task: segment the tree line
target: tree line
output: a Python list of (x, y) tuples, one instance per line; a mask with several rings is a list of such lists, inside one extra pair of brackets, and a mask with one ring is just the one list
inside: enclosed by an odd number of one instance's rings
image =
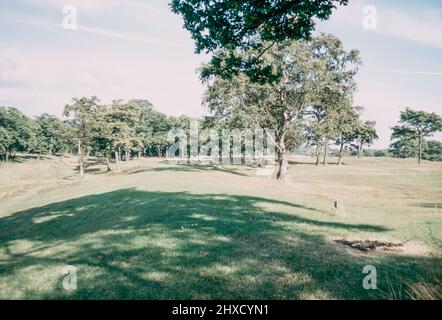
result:
[[(201, 79), (206, 86), (203, 101), (211, 115), (198, 120), (203, 128), (232, 129), (247, 129), (262, 128), (275, 147), (278, 160), (277, 178), (282, 180), (288, 169), (287, 153), (304, 145), (313, 152), (317, 165), (326, 163), (331, 150), (337, 154), (337, 165), (341, 165), (344, 154), (349, 151), (356, 152), (359, 157), (363, 156), (364, 147), (371, 144), (378, 138), (374, 121), (362, 121), (363, 107), (354, 105), (353, 96), (357, 87), (354, 78), (361, 63), (358, 50), (347, 51), (340, 40), (332, 34), (322, 34), (307, 40), (281, 41), (267, 46), (265, 51), (258, 52), (253, 48), (236, 51), (219, 49), (215, 56), (232, 55), (240, 61), (246, 61), (252, 56), (260, 55), (260, 69), (266, 70), (266, 79), (262, 81), (243, 72), (231, 70), (229, 74), (219, 75), (219, 67), (213, 61), (200, 67)], [(49, 155), (62, 152), (79, 154), (79, 171), (83, 176), (86, 159), (91, 155), (104, 158), (110, 171), (110, 159), (115, 160), (115, 171), (120, 172), (120, 161), (129, 161), (131, 157), (152, 156), (165, 156), (169, 146), (174, 142), (168, 140), (168, 132), (174, 128), (189, 129), (191, 119), (185, 116), (172, 117), (155, 110), (148, 100), (133, 99), (128, 101), (116, 100), (109, 105), (103, 104), (95, 97), (73, 98), (72, 103), (65, 106), (62, 119), (46, 114), (31, 119), (15, 108), (0, 107), (0, 156), (5, 162), (18, 151)], [(407, 108), (401, 115), (400, 123), (392, 128), (393, 132), (390, 154), (397, 157), (417, 156), (419, 164), (426, 157), (437, 161), (441, 148), (440, 143), (426, 140), (435, 133), (442, 130), (442, 121), (439, 115)], [(427, 157), (429, 147), (431, 156)], [(270, 128), (274, 134), (269, 133)]]
[(0, 159), (6, 162), (18, 152), (34, 153), (40, 155), (52, 155), (56, 153), (68, 153), (80, 155), (80, 174), (83, 175), (85, 159), (90, 155), (104, 158), (110, 171), (109, 159), (113, 158), (116, 162), (116, 170), (120, 171), (119, 164), (121, 160), (129, 161), (130, 157), (152, 156), (165, 156), (167, 149), (170, 145), (167, 140), (167, 134), (173, 128), (188, 128), (191, 119), (185, 116), (175, 117), (156, 111), (148, 100), (132, 100), (125, 102), (117, 99), (109, 105), (102, 104), (97, 97), (83, 97), (81, 98), (74, 98), (72, 103), (65, 106), (62, 119), (46, 113), (34, 118), (28, 117), (15, 108), (0, 107)]

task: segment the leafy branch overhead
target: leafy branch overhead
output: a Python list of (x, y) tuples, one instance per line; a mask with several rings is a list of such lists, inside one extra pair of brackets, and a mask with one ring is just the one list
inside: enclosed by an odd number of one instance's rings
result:
[[(172, 0), (170, 5), (173, 12), (181, 15), (184, 20), (184, 28), (190, 32), (195, 43), (197, 53), (212, 53), (211, 68), (208, 72), (213, 75), (228, 77), (244, 71), (252, 80), (263, 81), (274, 81), (270, 69), (262, 66), (262, 55), (274, 45), (288, 40), (309, 39), (315, 27), (315, 20), (325, 20), (329, 18), (335, 8), (339, 5), (347, 5), (348, 0), (246, 0), (240, 1), (232, 0), (209, 1), (205, 0)], [(246, 56), (240, 54), (246, 51), (254, 53)]]

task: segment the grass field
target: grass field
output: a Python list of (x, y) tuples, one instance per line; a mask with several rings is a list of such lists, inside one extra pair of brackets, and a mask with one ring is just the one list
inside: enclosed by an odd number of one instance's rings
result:
[[(346, 159), (344, 166), (315, 167), (312, 158), (297, 156), (291, 158), (287, 181), (281, 183), (257, 174), (253, 167), (215, 167), (170, 165), (159, 159), (142, 159), (127, 164), (123, 174), (106, 173), (103, 165), (96, 163), (89, 166), (86, 177), (82, 179), (76, 175), (74, 158), (32, 159), (0, 166), (0, 299), (75, 299), (383, 299), (442, 298), (442, 163), (424, 162), (420, 168), (413, 159), (405, 160), (382, 158)], [(77, 267), (77, 290), (67, 291), (62, 287), (63, 269), (67, 264)], [(365, 290), (361, 284), (366, 275), (361, 272), (365, 265), (375, 265), (378, 275), (377, 290)], [(402, 245), (388, 250), (381, 245), (375, 250), (363, 251), (342, 243), (356, 244), (367, 240)], [(343, 209), (333, 210), (334, 200), (343, 203)]]

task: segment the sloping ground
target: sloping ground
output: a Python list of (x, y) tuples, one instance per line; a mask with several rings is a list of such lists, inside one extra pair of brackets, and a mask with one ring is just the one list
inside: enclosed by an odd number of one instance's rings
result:
[[(412, 161), (388, 159), (350, 159), (345, 166), (314, 167), (309, 158), (295, 157), (292, 161), (287, 181), (282, 183), (256, 175), (256, 169), (248, 167), (211, 167), (170, 165), (156, 159), (134, 161), (125, 167), (125, 174), (104, 174), (104, 167), (97, 163), (90, 167), (86, 178), (80, 179), (74, 175), (72, 160), (61, 162), (56, 159), (43, 161), (33, 160), (0, 168), (1, 177), (0, 242), (0, 298), (163, 299), (231, 298), (246, 299), (365, 299), (404, 298), (435, 297), (440, 290), (442, 227), (441, 211), (442, 171), (440, 163), (426, 163), (418, 169)], [(359, 250), (346, 243), (405, 243), (399, 250)], [(362, 283), (366, 274), (361, 272), (366, 265), (376, 266), (378, 273), (377, 290), (364, 290)], [(73, 291), (63, 289), (63, 268), (69, 264), (77, 269), (77, 289)], [(344, 204), (340, 211), (331, 210), (336, 199)]]

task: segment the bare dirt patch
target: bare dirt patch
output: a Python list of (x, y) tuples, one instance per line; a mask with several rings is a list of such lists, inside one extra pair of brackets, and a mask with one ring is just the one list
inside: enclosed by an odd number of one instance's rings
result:
[(391, 239), (378, 239), (368, 238), (364, 239), (358, 238), (334, 238), (329, 240), (333, 242), (346, 247), (356, 252), (364, 253), (373, 252), (382, 252), (395, 253), (405, 255), (426, 256), (431, 253), (431, 249), (426, 245), (416, 242), (412, 240), (404, 241), (403, 242)]
[(338, 239), (333, 241), (350, 247), (362, 251), (382, 250), (384, 251), (401, 251), (401, 248), (405, 245), (402, 243), (386, 242), (382, 241), (372, 240), (352, 240)]

